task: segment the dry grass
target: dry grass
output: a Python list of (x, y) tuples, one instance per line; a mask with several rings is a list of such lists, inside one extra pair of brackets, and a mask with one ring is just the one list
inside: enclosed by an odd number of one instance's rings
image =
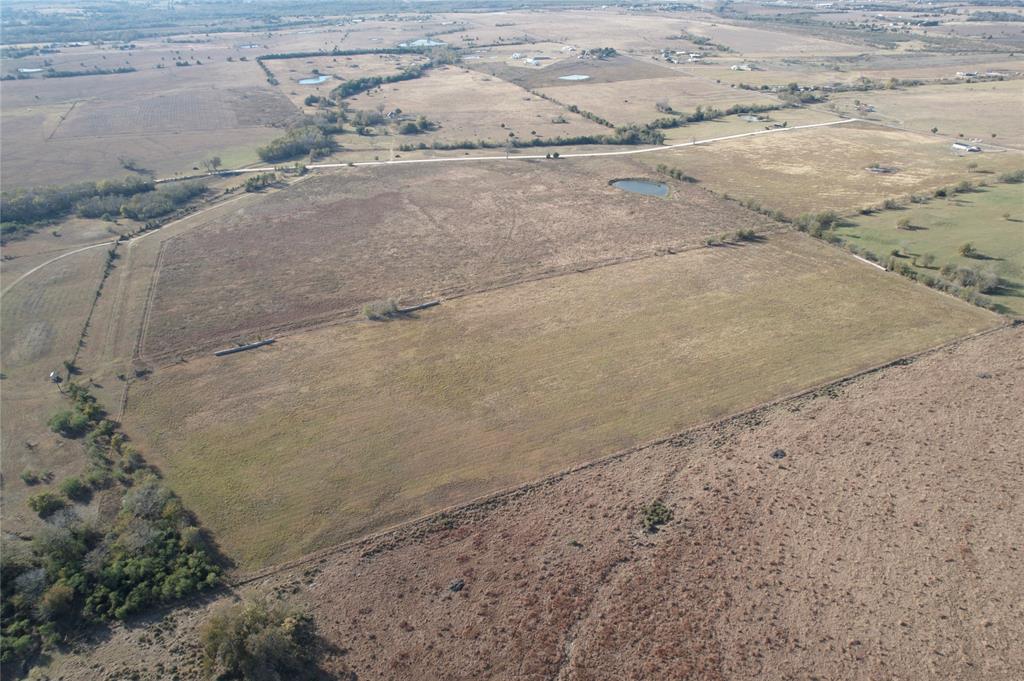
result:
[(731, 88), (698, 78), (677, 75), (673, 77), (603, 83), (593, 83), (586, 81), (546, 88), (541, 92), (566, 104), (575, 104), (581, 109), (593, 112), (619, 125), (634, 123), (644, 123), (667, 116), (656, 108), (657, 102), (667, 102), (677, 111), (689, 113), (698, 107), (726, 109), (733, 104), (779, 104), (779, 99), (764, 94)]
[(206, 348), (229, 339), (356, 312), (367, 301), (390, 297), (416, 302), (433, 297), (509, 283), (513, 281), (701, 243), (705, 237), (744, 228), (768, 226), (766, 220), (690, 185), (676, 183), (665, 200), (626, 193), (607, 184), (612, 178), (653, 176), (643, 164), (613, 158), (525, 162), (501, 162), (362, 168), (311, 178), (278, 195), (250, 203), (244, 211), (215, 219), (166, 245), (144, 349), (147, 356), (160, 357), (198, 347)]
[[(849, 212), (881, 203), (887, 197), (901, 197), (972, 178), (966, 167), (969, 162), (977, 162), (984, 169), (999, 172), (1020, 167), (1021, 158), (1015, 153), (972, 154), (970, 158), (956, 155), (950, 148), (951, 139), (945, 137), (894, 130), (868, 124), (853, 123), (824, 128), (778, 133), (711, 144), (707, 146), (640, 156), (646, 164), (664, 163), (681, 168), (713, 190), (744, 199), (753, 199), (790, 216), (828, 209)], [(870, 173), (865, 169), (875, 163), (900, 169), (895, 174)]]
[(222, 359), (205, 357), (164, 369), (133, 388), (126, 423), (178, 492), (234, 558), (247, 568), (272, 563), (490, 491), (525, 481), (997, 323), (993, 315), (873, 269), (811, 239), (793, 234), (771, 238), (767, 244), (707, 249), (526, 284), (452, 301), (413, 320), (357, 323), (288, 337), (270, 348)]
[(281, 133), (272, 126), (283, 122), (297, 111), (284, 96), (263, 82), (262, 73), (253, 61), (228, 63), (220, 53), (216, 61), (204, 55), (204, 66), (174, 67), (164, 56), (166, 67), (158, 70), (150, 64), (133, 73), (72, 78), (9, 81), (2, 83), (4, 144), (2, 150), (2, 180), (5, 188), (68, 183), (119, 176), (125, 174), (118, 157), (133, 158), (139, 166), (163, 176), (190, 172), (202, 159), (219, 154), (227, 168), (257, 161), (255, 148)]
[(982, 141), (1024, 150), (1024, 127), (1021, 120), (1021, 106), (1024, 89), (1020, 80), (971, 84), (923, 86), (901, 91), (885, 91), (862, 93), (849, 93), (832, 98), (843, 110), (852, 111), (854, 98), (874, 106), (876, 111), (867, 117), (925, 132), (936, 126), (941, 135), (952, 137), (963, 134), (965, 138), (976, 138)]
[[(374, 110), (382, 105), (388, 111), (398, 108), (406, 115), (415, 118), (422, 115), (439, 125), (436, 130), (412, 135), (396, 134), (397, 123), (390, 127), (390, 135), (371, 138), (351, 134), (337, 138), (343, 147), (357, 149), (373, 146), (384, 149), (382, 158), (388, 158), (388, 150), (393, 147), (397, 151), (401, 144), (430, 143), (435, 140), (450, 143), (482, 140), (501, 143), (513, 132), (521, 139), (608, 134), (608, 129), (495, 77), (455, 67), (446, 67), (432, 70), (422, 78), (383, 86), (381, 93), (365, 93), (347, 100), (354, 109)], [(564, 118), (566, 123), (552, 122), (559, 117)]]

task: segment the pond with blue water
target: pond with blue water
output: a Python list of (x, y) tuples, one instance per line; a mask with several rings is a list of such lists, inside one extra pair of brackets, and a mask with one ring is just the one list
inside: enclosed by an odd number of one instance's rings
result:
[(612, 186), (625, 191), (651, 196), (661, 197), (665, 197), (669, 194), (669, 189), (668, 185), (663, 183), (644, 180), (632, 179), (622, 179), (611, 182)]

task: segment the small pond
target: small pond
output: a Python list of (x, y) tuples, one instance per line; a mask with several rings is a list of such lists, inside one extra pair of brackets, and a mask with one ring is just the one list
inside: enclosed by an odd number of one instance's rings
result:
[(299, 80), (299, 84), (308, 85), (315, 85), (323, 83), (331, 78), (331, 76), (325, 75), (320, 75), (316, 76)]
[(591, 79), (589, 75), (574, 74), (569, 75), (559, 76), (559, 80), (574, 81), (583, 81)]
[(664, 183), (633, 179), (614, 180), (611, 185), (625, 191), (646, 195), (660, 197), (666, 197), (669, 192), (669, 187)]
[(405, 48), (426, 47), (437, 47), (446, 45), (446, 42), (434, 40), (430, 38), (423, 38), (410, 42), (404, 43), (400, 43), (399, 47)]

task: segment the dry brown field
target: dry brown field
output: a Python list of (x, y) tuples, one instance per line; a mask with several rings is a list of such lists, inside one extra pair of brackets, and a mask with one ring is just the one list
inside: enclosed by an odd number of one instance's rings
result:
[[(846, 93), (832, 98), (840, 111), (854, 111), (854, 99), (873, 106), (876, 111), (866, 116), (869, 120), (876, 120), (924, 132), (936, 126), (942, 135), (957, 136), (1024, 150), (1024, 126), (1022, 122), (1022, 107), (1024, 103), (1024, 80), (967, 84), (922, 86), (903, 91), (881, 91), (865, 93)], [(978, 111), (985, 111), (983, 116), (978, 115)]]
[(570, 82), (554, 87), (548, 87), (539, 91), (567, 105), (571, 104), (601, 116), (618, 125), (635, 123), (642, 124), (667, 115), (657, 110), (657, 103), (666, 102), (677, 111), (689, 113), (699, 107), (725, 109), (736, 104), (780, 105), (776, 97), (765, 94), (732, 88), (701, 78), (675, 75), (671, 77), (599, 83), (588, 81)]
[(672, 182), (672, 193), (665, 199), (630, 194), (609, 186), (610, 179), (653, 175), (644, 165), (614, 158), (603, 159), (363, 168), (314, 177), (267, 200), (250, 203), (236, 213), (193, 230), (165, 245), (143, 351), (146, 356), (158, 358), (314, 320), (350, 315), (366, 302), (395, 295), (410, 303), (534, 277), (701, 243), (705, 237), (740, 228), (767, 228), (769, 221), (689, 185)]
[(861, 77), (884, 81), (894, 78), (927, 80), (953, 79), (958, 71), (976, 71), (980, 73), (995, 71), (1016, 75), (1024, 70), (1024, 58), (1007, 59), (1007, 53), (962, 55), (958, 54), (900, 54), (868, 53), (854, 58), (820, 58), (808, 57), (799, 59), (775, 58), (750, 60), (758, 69), (751, 71), (733, 71), (730, 67), (741, 60), (722, 58), (711, 59), (708, 64), (679, 64), (672, 67), (685, 73), (708, 79), (719, 80), (726, 84), (783, 85), (793, 82), (803, 85), (855, 84)]
[[(878, 205), (887, 198), (905, 197), (916, 192), (926, 192), (967, 179), (978, 180), (980, 176), (971, 174), (966, 165), (975, 161), (983, 171), (997, 173), (1020, 168), (1023, 158), (1016, 152), (997, 152), (960, 156), (951, 150), (952, 137), (896, 130), (868, 123), (857, 122), (821, 128), (769, 134), (637, 156), (645, 163), (653, 165), (661, 163), (680, 168), (701, 181), (705, 187), (738, 198), (756, 200), (789, 216), (830, 209), (845, 213)], [(894, 174), (870, 173), (867, 168), (875, 163), (899, 169)], [(780, 119), (784, 113), (777, 112), (773, 116)]]
[(863, 53), (865, 49), (863, 45), (849, 44), (804, 35), (794, 31), (772, 30), (741, 25), (732, 25), (721, 21), (707, 22), (685, 21), (685, 29), (688, 33), (709, 38), (712, 42), (726, 46), (744, 58), (789, 56), (796, 57), (811, 55), (820, 56), (855, 55)]
[(191, 172), (205, 158), (219, 154), (226, 167), (237, 167), (257, 160), (256, 147), (281, 134), (277, 128), (297, 112), (288, 99), (265, 83), (256, 63), (222, 61), (196, 66), (141, 70), (133, 73), (2, 82), (0, 92), (3, 98), (2, 123), (5, 143), (0, 154), (4, 189), (119, 177), (126, 172), (118, 158), (129, 158), (160, 176)]
[(478, 64), (471, 64), (474, 68), (529, 90), (562, 85), (566, 85), (568, 81), (560, 80), (560, 77), (568, 75), (585, 75), (590, 77), (584, 84), (613, 83), (624, 81), (635, 81), (656, 78), (672, 78), (678, 76), (671, 70), (652, 61), (621, 55), (604, 59), (593, 59), (568, 58), (541, 68), (516, 65), (501, 62), (482, 62)]
[[(338, 137), (343, 148), (361, 149), (369, 146), (397, 150), (403, 144), (431, 143), (435, 140), (448, 143), (482, 140), (500, 144), (513, 132), (522, 139), (608, 134), (607, 128), (568, 111), (560, 106), (495, 77), (457, 67), (440, 67), (417, 79), (383, 86), (380, 92), (365, 93), (345, 99), (353, 109), (374, 110), (382, 106), (388, 111), (401, 108), (403, 116), (417, 117), (422, 115), (438, 125), (434, 131), (412, 135), (398, 135), (394, 129), (399, 123), (393, 124), (390, 136), (362, 137), (353, 133)], [(554, 119), (564, 119), (567, 123), (555, 123)]]
[[(274, 346), (222, 359), (207, 355), (162, 368), (130, 389), (126, 427), (230, 557), (246, 568), (270, 564), (628, 447), (1000, 323), (997, 316), (873, 268), (802, 234), (769, 236), (765, 244), (700, 249), (536, 281), (448, 301), (441, 306), (392, 323), (360, 321), (280, 338)], [(221, 270), (222, 286), (231, 279)]]
[[(1024, 635), (1016, 604), (1024, 600), (1018, 569), (1021, 532), (1015, 495), (1023, 483), (1018, 443), (1024, 435), (1024, 333), (1008, 328), (942, 350), (630, 452), (581, 470), (332, 551), (189, 610), (170, 612), (156, 623), (122, 628), (81, 657), (58, 657), (48, 672), (71, 679), (96, 672), (158, 678), (159, 670), (175, 667), (183, 680), (201, 678), (195, 662), (199, 626), (212, 610), (237, 597), (283, 597), (309, 607), (328, 646), (324, 669), (335, 678), (349, 672), (367, 680), (420, 676), (439, 679), (676, 679), (903, 678), (1012, 679), (1024, 666), (1018, 642)], [(640, 508), (661, 498), (675, 517), (655, 535), (640, 529)]]

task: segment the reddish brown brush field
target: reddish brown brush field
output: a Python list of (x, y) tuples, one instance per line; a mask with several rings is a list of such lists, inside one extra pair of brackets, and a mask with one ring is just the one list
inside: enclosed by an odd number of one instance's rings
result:
[(641, 164), (615, 158), (606, 160), (465, 164), (364, 168), (306, 180), (295, 187), (166, 243), (143, 349), (147, 357), (160, 358), (294, 325), (356, 312), (366, 302), (393, 296), (409, 303), (630, 258), (701, 243), (705, 237), (744, 228), (770, 228), (771, 221), (695, 187), (667, 179), (672, 191), (665, 199), (628, 193), (609, 186), (610, 179), (654, 176)]
[[(1024, 538), (1015, 491), (1023, 482), (1019, 443), (1024, 435), (1024, 329), (1007, 328), (630, 452), (567, 474), (314, 557), (243, 587), (237, 595), (269, 592), (308, 604), (330, 651), (324, 665), (335, 679), (679, 679), (906, 678), (1013, 679), (1024, 666), (1020, 544)], [(157, 627), (118, 631), (92, 654), (57, 665), (68, 679), (89, 670), (151, 678), (157, 663), (196, 679), (196, 630), (207, 608), (172, 613)], [(674, 515), (656, 534), (642, 530), (640, 509), (660, 498)]]

